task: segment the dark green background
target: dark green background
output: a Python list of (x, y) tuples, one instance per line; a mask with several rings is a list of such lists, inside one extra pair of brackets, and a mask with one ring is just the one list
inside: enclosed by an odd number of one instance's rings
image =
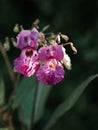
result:
[[(72, 71), (65, 70), (65, 77), (63, 81), (55, 86), (50, 93), (49, 97), (47, 101), (46, 106), (47, 113), (44, 117), (47, 119), (53, 111), (73, 90), (88, 77), (98, 72), (98, 16), (97, 12), (98, 8), (98, 4), (96, 0), (90, 1), (92, 0), (19, 0), (21, 1), (15, 0), (0, 0), (0, 40), (4, 41), (5, 36), (14, 36), (13, 29), (16, 22), (23, 25), (25, 29), (30, 28), (34, 20), (38, 18), (40, 19), (40, 28), (48, 24), (50, 25), (49, 31), (57, 33), (57, 32), (61, 32), (68, 35), (70, 37), (70, 41), (72, 41), (76, 47), (78, 51), (77, 55), (74, 55), (70, 48), (71, 47), (67, 47), (67, 52), (70, 56), (72, 61)], [(98, 130), (98, 83), (97, 79), (92, 82), (78, 101), (75, 105), (67, 114), (63, 115), (53, 128), (51, 130), (87, 130)], [(11, 46), (10, 52), (8, 53), (12, 64), (14, 59), (18, 56), (18, 50)], [(7, 71), (3, 62), (2, 57), (0, 63), (0, 68), (3, 68), (4, 75), (7, 76)], [(45, 119), (42, 120), (35, 127), (40, 128)], [(5, 76), (5, 84), (9, 83), (9, 78)], [(10, 88), (7, 89), (9, 93)], [(3, 66), (1, 63), (2, 60)]]

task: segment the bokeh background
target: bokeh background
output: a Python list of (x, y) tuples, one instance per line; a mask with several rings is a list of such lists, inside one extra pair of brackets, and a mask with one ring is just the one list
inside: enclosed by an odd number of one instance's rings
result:
[[(51, 92), (49, 94), (48, 99), (46, 103), (46, 109), (45, 118), (48, 118), (49, 114), (51, 114), (59, 104), (63, 102), (72, 91), (88, 77), (98, 72), (98, 13), (97, 15), (98, 7), (98, 3), (96, 0), (90, 1), (92, 0), (19, 0), (21, 1), (15, 0), (0, 0), (0, 41), (4, 42), (4, 38), (7, 36), (14, 36), (13, 29), (14, 25), (17, 23), (24, 26), (25, 29), (30, 28), (34, 20), (38, 18), (40, 21), (40, 26), (39, 24), (40, 29), (49, 23), (50, 27), (47, 31), (58, 33), (56, 32), (61, 32), (64, 34), (68, 35), (70, 39), (74, 44), (78, 51), (77, 55), (74, 55), (70, 47), (67, 47), (67, 52), (70, 56), (72, 61), (72, 71), (65, 70), (65, 77), (63, 81), (52, 88)], [(88, 130), (98, 130), (98, 81), (96, 78), (89, 86), (79, 99), (72, 109), (62, 116), (60, 119), (51, 130)], [(7, 92), (6, 97), (8, 97), (11, 90), (9, 78), (7, 72), (6, 66), (0, 54), (1, 59), (0, 60), (0, 68), (3, 72), (5, 83), (7, 86), (6, 90)], [(14, 48), (11, 44), (11, 48), (8, 54), (13, 67), (13, 60), (18, 56), (19, 50)], [(41, 119), (36, 125), (36, 129), (41, 128), (43, 122)], [(9, 88), (8, 86), (9, 83)], [(17, 125), (17, 120), (16, 123)]]

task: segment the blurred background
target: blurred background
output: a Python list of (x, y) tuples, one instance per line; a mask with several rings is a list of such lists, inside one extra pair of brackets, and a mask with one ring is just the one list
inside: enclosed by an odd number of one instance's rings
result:
[[(77, 55), (74, 55), (72, 51), (69, 46), (66, 48), (68, 53), (71, 58), (72, 62), (72, 71), (65, 70), (65, 77), (63, 81), (52, 88), (51, 92), (49, 94), (48, 99), (46, 103), (46, 113), (45, 111), (46, 116), (44, 120), (39, 121), (36, 125), (36, 129), (41, 129), (41, 126), (45, 119), (47, 119), (59, 104), (63, 102), (70, 93), (88, 77), (98, 72), (98, 13), (97, 15), (98, 7), (98, 3), (96, 0), (90, 1), (92, 0), (20, 0), (22, 1), (14, 0), (0, 0), (0, 41), (4, 42), (5, 36), (10, 36), (8, 37), (14, 36), (13, 29), (14, 25), (17, 23), (24, 26), (25, 30), (26, 29), (30, 28), (34, 20), (38, 18), (40, 22), (39, 26), (41, 30), (45, 25), (49, 24), (50, 28), (46, 31), (58, 33), (56, 32), (61, 32), (64, 34), (68, 35), (70, 39), (74, 44), (78, 51)], [(98, 81), (96, 78), (89, 86), (79, 99), (72, 109), (62, 116), (60, 119), (51, 130), (88, 130), (98, 130)], [(9, 80), (6, 67), (2, 58), (0, 54), (0, 70), (2, 67), (2, 72), (4, 76), (5, 84), (8, 85), (6, 89), (7, 91), (6, 98), (9, 94), (11, 89)], [(13, 61), (19, 54), (19, 50), (11, 46), (11, 50), (8, 53), (13, 67)]]

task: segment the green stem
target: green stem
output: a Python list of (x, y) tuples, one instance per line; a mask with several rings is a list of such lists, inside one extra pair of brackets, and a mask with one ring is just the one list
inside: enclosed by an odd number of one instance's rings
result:
[(34, 120), (36, 111), (36, 107), (38, 94), (38, 82), (36, 78), (36, 83), (35, 92), (33, 104), (33, 108), (31, 118), (30, 130), (33, 130), (34, 126)]
[(16, 94), (17, 87), (20, 79), (20, 74), (18, 73), (17, 77), (14, 84), (14, 88), (12, 92), (12, 96), (11, 94), (8, 104), (9, 108), (11, 106), (15, 98)]
[(15, 81), (15, 86), (14, 84), (15, 88), (16, 89), (20, 80), (20, 76), (21, 76), (19, 72), (18, 74)]
[(14, 87), (15, 77), (14, 72), (13, 71), (11, 67), (11, 66), (7, 53), (3, 47), (2, 43), (0, 41), (0, 51), (3, 57), (7, 67), (10, 77), (11, 80)]

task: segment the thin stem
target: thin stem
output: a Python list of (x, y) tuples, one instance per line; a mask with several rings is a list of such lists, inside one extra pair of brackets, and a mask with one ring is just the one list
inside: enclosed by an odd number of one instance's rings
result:
[(14, 86), (14, 84), (15, 78), (13, 70), (12, 70), (10, 62), (7, 54), (5, 50), (2, 45), (2, 43), (0, 43), (0, 50), (5, 62), (7, 66), (8, 71), (10, 76), (10, 78)]
[(16, 92), (17, 86), (19, 82), (20, 78), (20, 74), (18, 74), (16, 80), (14, 84), (14, 88), (12, 92), (12, 94), (9, 100), (8, 106), (11, 106), (13, 101), (14, 101), (15, 95), (16, 97)]
[(33, 104), (33, 108), (31, 118), (30, 130), (33, 130), (34, 126), (34, 121), (36, 109), (37, 100), (38, 94), (38, 82), (36, 78), (36, 83), (35, 92)]
[(72, 42), (68, 42), (62, 45), (64, 46), (69, 45), (73, 45), (73, 43)]
[(75, 55), (77, 52), (77, 50), (74, 46), (72, 42), (68, 42), (68, 43), (63, 44), (63, 46), (70, 45), (71, 48), (74, 52)]
[(19, 72), (15, 81), (15, 90), (19, 82), (21, 74), (20, 76), (20, 74)]
[[(17, 86), (19, 82), (20, 78), (20, 76), (22, 75), (18, 74), (14, 85), (14, 88), (10, 97), (7, 105), (3, 107), (3, 111), (4, 111), (11, 108), (11, 106), (14, 100), (15, 99)], [(12, 110), (11, 109), (11, 111), (12, 111)], [(13, 109), (13, 111), (14, 111), (14, 110)]]
[[(4, 107), (4, 109), (8, 109), (9, 108), (10, 109), (12, 103), (15, 97), (16, 91), (17, 86), (20, 78), (20, 74), (19, 73), (16, 79), (16, 82), (15, 80), (15, 76), (13, 71), (11, 67), (10, 61), (6, 51), (3, 46), (1, 42), (0, 43), (0, 51), (3, 57), (8, 70), (10, 78), (12, 82), (13, 86), (13, 91), (8, 103), (7, 106)], [(12, 121), (10, 118), (9, 122), (9, 126), (12, 126)], [(9, 129), (14, 130), (14, 128), (12, 127)], [(9, 111), (10, 113), (10, 110)], [(12, 112), (13, 112), (13, 111), (12, 110)], [(8, 118), (9, 118), (9, 117), (8, 116)]]

